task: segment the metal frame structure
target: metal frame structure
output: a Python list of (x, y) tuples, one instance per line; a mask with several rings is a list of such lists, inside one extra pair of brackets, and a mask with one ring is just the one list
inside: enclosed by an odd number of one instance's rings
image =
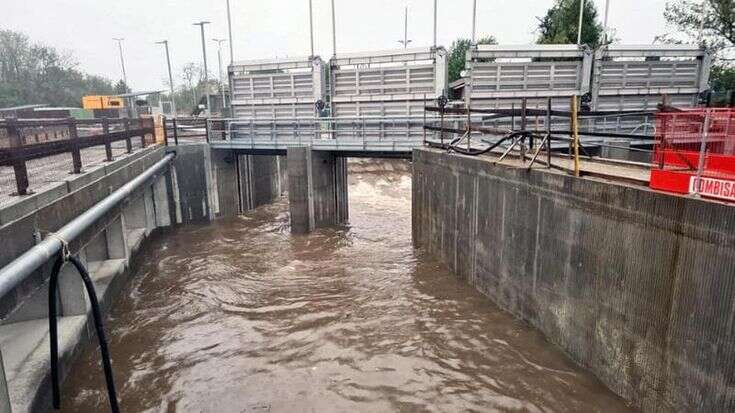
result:
[(568, 97), (576, 95), (581, 96), (590, 91), (590, 78), (593, 56), (591, 50), (585, 46), (567, 45), (526, 45), (522, 46), (478, 45), (473, 47), (467, 52), (466, 59), (468, 81), (465, 86), (465, 103), (477, 107), (509, 108), (514, 104), (519, 104), (521, 98), (544, 100), (549, 97), (564, 97), (563, 104), (567, 106)]
[[(505, 130), (547, 129), (559, 131), (572, 131), (571, 118), (567, 116), (544, 116), (548, 112), (569, 111), (571, 97), (582, 97), (578, 129), (582, 130), (584, 143), (613, 147), (612, 139), (626, 139), (622, 146), (650, 146), (655, 128), (650, 116), (660, 103), (687, 106), (695, 104), (697, 95), (707, 87), (710, 59), (707, 51), (691, 46), (608, 46), (594, 52), (585, 45), (472, 45), (466, 56), (468, 74), (462, 102), (451, 102), (449, 108), (460, 106), (474, 109), (465, 113), (425, 112), (424, 108), (447, 94), (447, 54), (443, 48), (418, 48), (335, 55), (326, 66), (318, 57), (237, 62), (230, 67), (234, 113), (210, 138), (214, 145), (279, 149), (292, 142), (339, 150), (348, 146), (368, 151), (387, 146), (402, 151), (425, 140), (427, 131), (421, 125), (424, 120), (454, 122), (446, 127), (457, 129), (462, 122), (477, 124), (479, 128)], [(329, 114), (314, 109), (312, 105), (320, 100), (328, 104)], [(622, 99), (623, 103), (607, 107), (603, 102)], [(482, 133), (469, 127), (468, 138)], [(512, 114), (485, 112), (510, 110)]]
[(305, 117), (315, 117), (315, 104), (319, 101), (324, 101), (326, 96), (325, 65), (319, 57), (254, 60), (233, 63), (228, 70), (231, 88), (231, 105), (234, 117), (248, 119), (256, 118)]
[[(331, 115), (337, 123), (331, 128), (335, 139), (354, 137), (355, 127), (351, 126), (344, 130), (340, 125), (356, 123), (362, 125), (373, 121), (376, 117), (386, 119), (376, 130), (376, 136), (390, 141), (399, 136), (407, 142), (420, 142), (423, 138), (423, 131), (420, 125), (423, 115), (425, 105), (446, 93), (447, 81), (447, 54), (444, 48), (431, 48), (417, 48), (337, 55), (330, 60), (330, 101)], [(374, 131), (367, 132), (364, 126), (358, 126), (363, 136), (370, 136)]]
[(707, 90), (711, 63), (711, 54), (704, 49), (697, 46), (685, 45), (610, 45), (599, 48), (595, 53), (594, 74), (592, 93), (592, 106), (597, 110), (645, 110), (654, 108), (665, 96), (673, 106), (693, 106), (697, 104), (699, 94)]

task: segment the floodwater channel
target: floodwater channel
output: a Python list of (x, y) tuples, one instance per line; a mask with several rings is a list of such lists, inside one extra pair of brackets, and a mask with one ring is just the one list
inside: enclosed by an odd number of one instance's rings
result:
[[(626, 404), (529, 325), (504, 312), (438, 262), (413, 248), (411, 238), (411, 178), (406, 163), (390, 162), (382, 173), (350, 171), (350, 227), (320, 230), (304, 237), (289, 234), (288, 205), (286, 198), (236, 218), (217, 221), (208, 225), (179, 227), (153, 239), (140, 257), (136, 276), (118, 299), (106, 324), (122, 412), (233, 412), (532, 411), (628, 411)], [(109, 410), (98, 351), (90, 345), (73, 367), (62, 389), (63, 412), (96, 412)]]

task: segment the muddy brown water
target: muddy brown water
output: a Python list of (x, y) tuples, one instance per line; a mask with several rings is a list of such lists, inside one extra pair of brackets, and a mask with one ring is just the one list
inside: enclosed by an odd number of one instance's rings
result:
[[(525, 323), (504, 312), (433, 259), (411, 247), (411, 174), (392, 169), (386, 173), (352, 172), (350, 178), (350, 228), (321, 230), (307, 236), (290, 235), (286, 199), (241, 216), (204, 226), (183, 226), (153, 240), (142, 256), (136, 276), (120, 298), (106, 323), (122, 412), (182, 412), (521, 411), (628, 411), (625, 403)], [(97, 350), (90, 346), (74, 365), (62, 391), (63, 412), (106, 412), (108, 403)]]

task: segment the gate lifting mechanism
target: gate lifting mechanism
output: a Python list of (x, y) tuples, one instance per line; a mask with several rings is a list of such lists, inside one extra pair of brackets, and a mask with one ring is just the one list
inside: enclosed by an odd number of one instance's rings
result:
[(120, 413), (116, 395), (109, 352), (100, 309), (95, 288), (87, 270), (81, 261), (76, 257), (71, 255), (66, 241), (56, 234), (50, 234), (50, 236), (56, 238), (62, 243), (62, 249), (54, 264), (50, 278), (49, 291), (49, 324), (50, 346), (50, 359), (53, 406), (55, 410), (60, 410), (60, 392), (58, 362), (58, 337), (57, 314), (57, 290), (59, 273), (66, 261), (71, 262), (76, 269), (83, 281), (90, 302), (104, 370), (111, 411), (115, 413)]

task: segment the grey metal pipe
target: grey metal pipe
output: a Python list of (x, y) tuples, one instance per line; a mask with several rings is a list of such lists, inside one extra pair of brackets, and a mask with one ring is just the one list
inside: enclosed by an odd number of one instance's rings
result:
[(59, 238), (69, 242), (73, 241), (92, 225), (148, 181), (152, 177), (166, 169), (174, 158), (175, 154), (171, 153), (166, 155), (159, 161), (140, 175), (115, 191), (107, 197), (68, 223), (56, 232), (57, 237), (49, 237), (30, 249), (0, 270), (0, 297), (4, 296), (10, 292), (35, 271), (59, 253), (63, 246)]

